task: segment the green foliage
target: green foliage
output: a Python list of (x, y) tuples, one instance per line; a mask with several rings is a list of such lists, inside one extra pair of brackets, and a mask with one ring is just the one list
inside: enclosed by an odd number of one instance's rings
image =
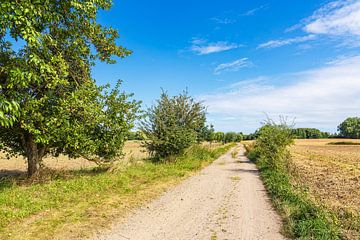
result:
[(135, 132), (131, 131), (131, 133), (130, 131), (127, 139), (130, 140), (145, 140), (145, 137), (142, 131), (137, 131)]
[(341, 136), (347, 138), (360, 139), (360, 118), (358, 117), (350, 117), (352, 118), (348, 118), (338, 126), (338, 130), (339, 130)]
[(255, 144), (247, 146), (248, 157), (256, 162), (259, 167), (263, 181), (272, 198), (273, 202), (284, 218), (285, 226), (285, 230), (289, 237), (297, 239), (340, 239), (338, 230), (330, 214), (312, 202), (302, 188), (293, 185), (290, 178), (289, 171), (290, 154), (288, 148), (293, 142), (292, 129), (283, 121), (279, 124), (270, 121), (259, 130)]
[(205, 141), (206, 141), (210, 142), (214, 140), (214, 131), (215, 133), (214, 126), (212, 125), (204, 125), (200, 130), (198, 136), (198, 142)]
[(243, 140), (243, 137), (242, 133), (228, 132), (226, 134), (225, 132), (224, 141), (226, 143), (235, 142), (239, 142)]
[[(103, 94), (104, 88), (96, 86), (95, 81), (91, 77), (91, 67), (98, 60), (110, 63), (115, 63), (111, 56), (124, 57), (132, 53), (121, 46), (116, 45), (115, 41), (118, 37), (117, 31), (111, 28), (101, 26), (96, 20), (98, 11), (110, 9), (111, 0), (47, 0), (21, 1), (3, 0), (0, 6), (0, 147), (12, 154), (18, 154), (26, 156), (28, 160), (28, 171), (30, 176), (36, 172), (43, 156), (50, 153), (56, 154), (65, 153), (72, 157), (80, 155), (95, 161), (107, 160), (120, 154), (124, 138), (132, 124), (137, 107), (137, 103), (128, 101), (128, 95), (119, 92), (119, 84), (113, 92)], [(25, 44), (19, 48), (13, 48), (11, 42), (22, 40)]]
[(214, 135), (214, 140), (218, 142), (224, 142), (225, 138), (225, 133), (221, 132), (215, 132)]
[(234, 132), (227, 132), (226, 134), (225, 132), (224, 141), (225, 143), (234, 142), (237, 140), (237, 134)]
[(275, 168), (283, 167), (287, 165), (287, 161), (290, 157), (288, 148), (293, 142), (293, 137), (291, 129), (286, 123), (276, 124), (270, 121), (265, 125), (259, 129), (258, 134), (259, 134), (256, 140), (253, 151), (256, 153), (257, 160), (260, 164), (264, 164), (268, 167)]
[[(154, 163), (150, 161), (146, 161), (141, 164), (128, 166), (118, 171), (112, 172), (96, 170), (83, 171), (75, 171), (71, 177), (64, 178), (60, 175), (56, 175), (52, 181), (41, 184), (34, 184), (26, 186), (20, 186), (6, 179), (0, 179), (0, 239), (13, 239), (9, 232), (14, 229), (14, 224), (21, 224), (28, 219), (44, 214), (47, 216), (39, 219), (34, 223), (31, 220), (29, 224), (40, 224), (45, 232), (41, 237), (35, 234), (34, 239), (47, 239), (51, 238), (56, 230), (62, 231), (63, 226), (79, 222), (93, 221), (95, 217), (99, 217), (100, 221), (107, 214), (113, 217), (113, 212), (109, 213), (109, 207), (114, 209), (120, 206), (124, 206), (124, 197), (126, 202), (136, 202), (139, 191), (153, 192), (154, 186), (159, 185), (163, 186), (168, 183), (185, 176), (189, 173), (197, 170), (210, 163), (221, 155), (229, 150), (233, 145), (225, 145), (215, 149), (206, 148), (196, 145), (189, 149), (173, 163)], [(56, 210), (56, 214), (47, 215), (49, 209)], [(97, 209), (97, 214), (90, 214)], [(35, 233), (27, 232), (27, 236)]]
[(205, 124), (205, 108), (201, 102), (197, 102), (185, 92), (171, 98), (166, 92), (163, 92), (156, 105), (148, 109), (146, 115), (141, 124), (141, 129), (147, 138), (145, 145), (151, 154), (157, 158), (164, 158), (180, 154), (199, 139), (199, 135)]
[(218, 142), (224, 143), (239, 142), (243, 140), (244, 138), (243, 134), (242, 133), (228, 132), (227, 133), (221, 132), (215, 132), (213, 135), (213, 140), (217, 141)]
[(335, 224), (331, 214), (327, 212), (310, 200), (306, 192), (297, 187), (292, 185), (288, 174), (284, 171), (280, 169), (275, 169), (267, 168), (263, 165), (261, 169), (261, 176), (267, 189), (271, 195), (276, 208), (283, 214), (285, 226), (285, 230), (289, 237), (296, 239), (321, 239), (336, 240), (341, 239), (337, 226)]
[(320, 130), (313, 128), (297, 128), (292, 130), (292, 134), (293, 134), (295, 138), (302, 139), (315, 139), (328, 138), (332, 135), (326, 132), (321, 132)]

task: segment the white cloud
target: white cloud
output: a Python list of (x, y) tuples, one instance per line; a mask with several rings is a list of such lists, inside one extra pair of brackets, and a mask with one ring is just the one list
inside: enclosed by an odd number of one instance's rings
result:
[(232, 62), (220, 64), (214, 69), (214, 74), (218, 75), (224, 72), (235, 72), (240, 70), (240, 69), (253, 66), (253, 63), (247, 58), (242, 58)]
[(257, 12), (261, 10), (266, 9), (268, 6), (268, 4), (264, 4), (266, 5), (262, 5), (256, 8), (251, 9), (246, 12), (240, 15), (243, 16), (254, 16), (256, 13)]
[(194, 39), (192, 42), (191, 50), (199, 55), (204, 55), (226, 51), (240, 47), (240, 45), (223, 41), (216, 42), (212, 43), (207, 43), (207, 41), (203, 39)]
[(306, 42), (318, 38), (323, 35), (333, 38), (342, 42), (341, 46), (351, 46), (356, 47), (360, 46), (360, 0), (337, 0), (329, 3), (317, 10), (309, 17), (303, 20), (299, 23), (285, 30), (285, 32), (291, 32), (300, 29), (308, 35), (301, 37), (291, 38), (283, 40), (272, 40), (262, 44), (260, 44), (258, 48), (273, 48), (298, 43)]
[(228, 18), (223, 18), (216, 17), (209, 19), (211, 20), (218, 24), (222, 24), (226, 25), (236, 23), (236, 20)]
[(303, 22), (307, 22), (303, 28), (305, 32), (316, 34), (339, 35), (353, 35), (360, 36), (360, 0), (342, 0), (340, 1), (335, 1), (328, 4), (316, 11), (311, 17)]
[(296, 43), (301, 43), (306, 42), (310, 40), (314, 40), (316, 37), (316, 36), (312, 34), (305, 36), (292, 38), (279, 40), (271, 40), (265, 43), (259, 45), (258, 48), (275, 48), (279, 47)]
[[(334, 61), (327, 66), (309, 71), (292, 74), (286, 77), (293, 83), (286, 86), (276, 86), (266, 83), (266, 79), (272, 79), (263, 77), (249, 81), (245, 84), (241, 82), (233, 85), (224, 91), (212, 94), (201, 96), (200, 99), (204, 100), (206, 105), (210, 107), (208, 109), (211, 118), (216, 119), (215, 126), (224, 130), (237, 130), (254, 131), (265, 117), (264, 113), (268, 113), (272, 118), (281, 115), (296, 117), (297, 126), (310, 127), (314, 127), (329, 131), (335, 131), (338, 124), (348, 116), (360, 116), (360, 55)], [(237, 120), (225, 121), (226, 117), (236, 117)]]

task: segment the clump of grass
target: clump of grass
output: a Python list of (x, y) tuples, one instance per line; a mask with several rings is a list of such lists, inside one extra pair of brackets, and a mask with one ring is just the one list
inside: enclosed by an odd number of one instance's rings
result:
[(360, 145), (360, 142), (350, 142), (342, 141), (340, 142), (334, 142), (326, 143), (329, 145)]
[(237, 150), (233, 150), (231, 153), (232, 158), (236, 159), (235, 158), (237, 157), (238, 153), (238, 151)]
[(332, 215), (324, 209), (311, 201), (306, 192), (299, 186), (292, 185), (289, 173), (290, 160), (290, 156), (288, 148), (293, 142), (290, 128), (285, 124), (278, 125), (270, 122), (259, 130), (259, 136), (254, 145), (246, 145), (248, 157), (256, 162), (260, 170), (261, 176), (276, 208), (280, 213), (284, 220), (284, 231), (289, 237), (299, 239), (340, 239), (339, 230)]
[(4, 240), (9, 239), (48, 239), (58, 234), (69, 234), (62, 239), (72, 239), (94, 229), (98, 225), (108, 225), (112, 216), (121, 208), (128, 208), (133, 207), (145, 200), (155, 196), (157, 192), (163, 191), (166, 187), (171, 185), (208, 164), (230, 149), (234, 145), (225, 145), (215, 149), (211, 149), (198, 146), (191, 147), (173, 163), (156, 163), (149, 161), (145, 161), (140, 164), (130, 165), (117, 171), (101, 171), (96, 169), (92, 171), (75, 171), (71, 178), (57, 176), (45, 182), (40, 180), (37, 184), (28, 185), (11, 179), (4, 179), (0, 181), (0, 239)]

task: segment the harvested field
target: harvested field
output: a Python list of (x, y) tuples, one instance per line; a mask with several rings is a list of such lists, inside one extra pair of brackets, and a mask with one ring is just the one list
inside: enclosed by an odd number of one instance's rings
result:
[[(63, 170), (75, 170), (97, 166), (95, 163), (86, 160), (81, 158), (75, 159), (70, 159), (65, 156), (60, 156), (56, 158), (54, 157), (48, 157), (43, 160), (45, 166), (52, 169)], [(0, 151), (0, 174), (13, 175), (20, 174), (25, 172), (27, 167), (25, 159), (21, 157), (6, 159), (5, 154)], [(129, 141), (125, 143), (124, 151), (125, 155), (124, 157), (124, 161), (128, 161), (132, 159), (140, 159), (145, 158), (149, 155), (145, 151), (145, 149), (141, 147), (141, 141)]]
[(293, 173), (299, 183), (309, 188), (310, 195), (319, 203), (323, 204), (330, 210), (334, 212), (340, 221), (341, 227), (343, 232), (348, 239), (359, 239), (360, 237), (360, 150), (360, 145), (329, 145), (330, 142), (353, 142), (360, 143), (360, 140), (320, 139), (322, 140), (296, 140), (295, 145), (290, 149), (293, 157), (293, 165), (294, 169)]

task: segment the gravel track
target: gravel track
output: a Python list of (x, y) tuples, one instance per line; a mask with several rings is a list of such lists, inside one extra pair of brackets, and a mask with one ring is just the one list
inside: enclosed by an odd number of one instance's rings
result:
[(268, 240), (277, 239), (286, 239), (280, 234), (281, 220), (271, 206), (255, 165), (244, 156), (244, 147), (240, 145), (236, 147), (238, 153), (235, 159), (231, 155), (231, 151), (219, 158), (212, 164), (201, 171), (196, 175), (186, 180), (174, 188), (166, 192), (162, 196), (137, 210), (127, 217), (124, 221), (117, 223), (107, 232), (103, 232), (94, 237), (94, 240), (120, 240), (124, 239), (137, 240), (237, 240), (264, 239)]

